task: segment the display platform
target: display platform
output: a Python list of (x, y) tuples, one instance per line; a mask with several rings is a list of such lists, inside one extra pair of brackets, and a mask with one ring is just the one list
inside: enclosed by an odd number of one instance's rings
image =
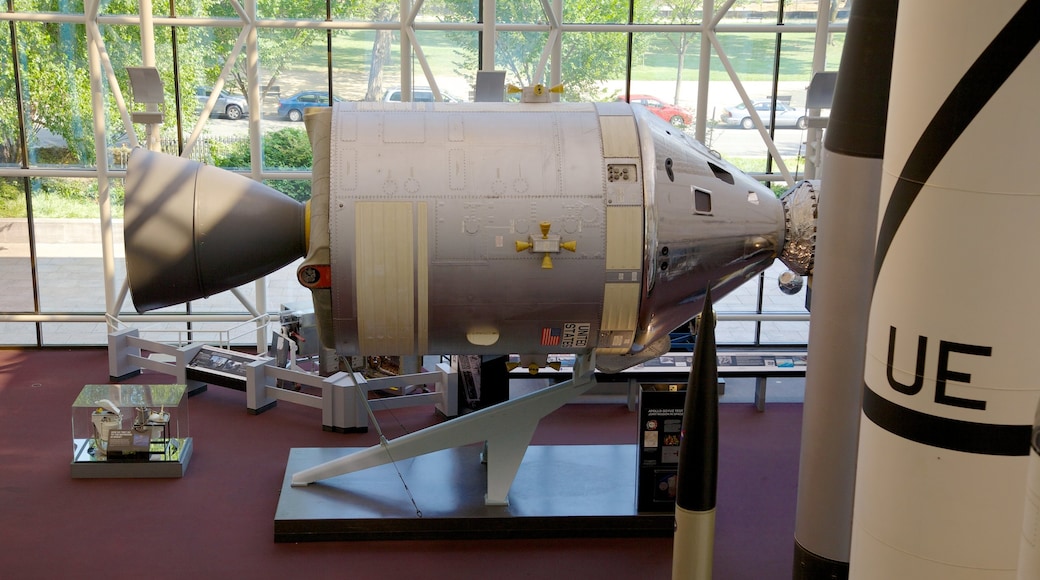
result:
[(176, 478), (183, 477), (193, 451), (192, 439), (189, 435), (189, 421), (185, 384), (140, 385), (136, 384), (97, 384), (84, 386), (72, 405), (72, 428), (73, 456), (70, 469), (72, 478)]
[(171, 439), (170, 450), (163, 454), (158, 453), (150, 454), (148, 460), (138, 461), (117, 461), (111, 458), (107, 460), (96, 458), (92, 451), (94, 443), (90, 439), (74, 441), (75, 451), (70, 473), (72, 478), (180, 478), (184, 476), (193, 451), (192, 438)]
[(444, 450), (397, 462), (401, 477), (391, 463), (300, 487), (291, 486), (292, 473), (362, 450), (358, 448), (291, 448), (275, 518), (275, 542), (370, 540), (548, 538), (557, 537), (661, 537), (673, 534), (674, 513), (640, 513), (636, 511), (636, 445), (579, 445), (529, 446), (509, 493), (509, 506), (485, 506), (486, 468), (480, 462), (481, 445)]

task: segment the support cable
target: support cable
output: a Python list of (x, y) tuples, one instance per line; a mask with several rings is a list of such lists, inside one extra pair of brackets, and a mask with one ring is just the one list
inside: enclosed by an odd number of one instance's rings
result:
[(364, 407), (371, 423), (378, 434), (380, 445), (386, 453), (398, 476), (408, 497), (416, 511), (416, 516), (421, 519), (423, 517), (422, 512), (418, 505), (399, 468), (389, 449), (389, 443), (382, 431), (371, 407), (367, 399), (367, 395), (359, 382), (355, 379), (354, 372), (348, 359), (345, 357), (341, 359), (347, 368), (347, 372), (351, 381), (355, 387), (356, 394), (360, 402)]

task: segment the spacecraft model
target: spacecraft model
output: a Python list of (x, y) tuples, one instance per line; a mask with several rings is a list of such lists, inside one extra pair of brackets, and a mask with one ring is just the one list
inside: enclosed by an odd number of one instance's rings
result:
[(137, 148), (131, 155), (127, 173), (125, 242), (129, 283), (136, 309), (142, 312), (215, 294), (248, 282), (306, 255), (297, 276), (312, 292), (321, 341), (341, 355), (504, 354), (539, 355), (595, 351), (600, 370), (621, 370), (667, 351), (668, 334), (698, 313), (709, 279), (716, 296), (724, 295), (781, 258), (799, 275), (811, 269), (816, 198), (797, 187), (781, 202), (772, 191), (709, 152), (700, 143), (639, 107), (623, 103), (361, 103), (344, 103), (309, 114), (307, 123), (314, 150), (313, 197), (306, 206), (245, 177), (188, 160)]

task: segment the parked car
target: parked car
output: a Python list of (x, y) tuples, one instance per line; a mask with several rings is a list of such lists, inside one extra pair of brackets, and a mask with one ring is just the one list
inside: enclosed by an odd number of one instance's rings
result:
[[(296, 122), (303, 120), (304, 112), (307, 108), (316, 107), (325, 107), (330, 106), (329, 91), (317, 91), (309, 90), (299, 92), (286, 98), (279, 100), (279, 105), (277, 111), (279, 117), (287, 118), (291, 121)], [(332, 102), (339, 102), (343, 100), (337, 96), (333, 95)]]
[[(776, 102), (776, 125), (778, 129), (783, 127), (805, 129), (808, 125), (807, 115), (804, 109), (794, 107), (781, 101)], [(729, 126), (738, 126), (744, 129), (750, 129), (755, 126), (745, 106), (743, 103), (724, 108), (720, 116), (720, 121)], [(760, 100), (753, 103), (755, 109), (765, 126), (770, 126), (770, 118), (771, 100)]]
[[(657, 116), (677, 127), (685, 127), (693, 124), (693, 117), (691, 113), (684, 108), (674, 105), (669, 104), (655, 97), (648, 95), (632, 94), (628, 102), (642, 105)], [(618, 101), (625, 101), (624, 96), (619, 96)]]
[[(412, 102), (433, 102), (435, 101), (432, 89), (428, 87), (413, 87), (412, 92)], [(398, 88), (389, 90), (384, 94), (384, 101), (391, 102), (401, 102), (401, 90)], [(441, 95), (443, 102), (461, 102), (462, 100), (447, 93), (441, 90)]]
[[(235, 121), (248, 115), (249, 111), (247, 98), (241, 96), (231, 94), (221, 90), (210, 116), (222, 116)], [(210, 97), (212, 90), (207, 88), (197, 87), (195, 91), (197, 101), (199, 106), (198, 110), (201, 111)]]

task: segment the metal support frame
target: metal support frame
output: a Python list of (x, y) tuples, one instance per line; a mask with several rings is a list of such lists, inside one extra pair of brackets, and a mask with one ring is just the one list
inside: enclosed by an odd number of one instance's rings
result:
[[(127, 328), (109, 333), (109, 372), (111, 380), (129, 376), (146, 369), (174, 376), (176, 384), (186, 384), (189, 393), (204, 387), (205, 383), (187, 378), (187, 368), (190, 362), (204, 345), (200, 343), (178, 346), (169, 345), (140, 338), (138, 328)], [(142, 356), (142, 348), (154, 354), (148, 356)]]
[(589, 353), (579, 357), (575, 363), (573, 378), (558, 384), (416, 432), (380, 444), (347, 456), (305, 469), (292, 475), (291, 485), (302, 486), (369, 468), (438, 451), (485, 441), (484, 461), (487, 465), (487, 491), (485, 498), (485, 505), (508, 505), (508, 493), (530, 441), (540, 419), (596, 385), (594, 355)]
[(764, 413), (766, 400), (767, 378), (766, 376), (759, 376), (755, 378), (755, 386), (754, 405), (756, 410)]
[[(322, 409), (322, 425), (325, 430), (341, 432), (367, 431), (368, 419), (364, 406), (359, 403), (357, 392), (359, 388), (367, 399), (368, 392), (424, 384), (435, 384), (433, 392), (411, 394), (369, 401), (373, 411), (433, 404), (442, 415), (453, 417), (458, 414), (458, 373), (447, 364), (441, 363), (432, 371), (377, 378), (366, 378), (360, 373), (337, 372), (328, 378), (274, 366), (273, 359), (264, 358), (247, 366), (247, 406), (252, 413), (264, 412), (280, 400)], [(275, 382), (279, 379), (321, 389), (321, 396), (275, 387)]]
[[(375, 410), (399, 408), (433, 404), (442, 415), (453, 417), (458, 414), (458, 372), (445, 363), (439, 363), (433, 371), (369, 379), (358, 373), (350, 374), (342, 372), (327, 377), (274, 366), (274, 358), (257, 357), (246, 368), (245, 386), (247, 410), (252, 414), (259, 414), (273, 407), (280, 400), (322, 410), (322, 428), (329, 431), (344, 432), (367, 431), (368, 419), (364, 406), (358, 402), (358, 389), (366, 396), (372, 391), (434, 383), (434, 392), (410, 394), (371, 402), (369, 406)], [(133, 375), (145, 369), (174, 376), (176, 384), (187, 384), (190, 392), (205, 387), (205, 382), (188, 379), (187, 372), (192, 360), (204, 345), (196, 343), (178, 347), (141, 338), (137, 328), (125, 328), (109, 334), (109, 374), (113, 380)], [(276, 387), (278, 379), (319, 389), (322, 394), (318, 395)], [(143, 357), (142, 349), (155, 354)]]

